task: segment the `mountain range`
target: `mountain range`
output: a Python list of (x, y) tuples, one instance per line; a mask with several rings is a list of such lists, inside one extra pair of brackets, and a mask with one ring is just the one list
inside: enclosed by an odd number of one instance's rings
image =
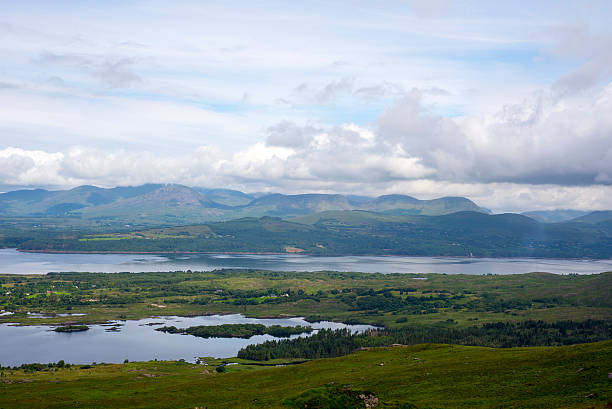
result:
[[(329, 212), (347, 211), (344, 217), (354, 218), (350, 211), (364, 211), (359, 217), (393, 220), (392, 216), (440, 216), (463, 212), (490, 214), (490, 211), (463, 197), (445, 197), (429, 200), (421, 200), (405, 195), (388, 195), (371, 198), (366, 196), (315, 193), (292, 195), (273, 193), (247, 193), (229, 189), (213, 189), (172, 184), (148, 184), (139, 186), (117, 187), (108, 189), (86, 185), (67, 190), (48, 190), (42, 189), (18, 190), (0, 194), (0, 218), (6, 219), (23, 218), (43, 219), (49, 221), (57, 220), (58, 226), (86, 224), (98, 226), (119, 226), (125, 224), (133, 226), (154, 226), (183, 225), (233, 220), (248, 217), (274, 217), (299, 220), (313, 220)], [(521, 213), (525, 218), (543, 223), (596, 223), (612, 221), (612, 211), (594, 211), (566, 210), (535, 211)]]
[(411, 255), (585, 257), (602, 258), (612, 257), (612, 211), (587, 212), (568, 210), (492, 214), (464, 197), (446, 197), (430, 200), (421, 200), (405, 195), (387, 195), (374, 198), (339, 194), (250, 194), (228, 189), (194, 188), (176, 184), (148, 184), (134, 187), (103, 188), (92, 186), (82, 186), (68, 190), (19, 190), (0, 194), (0, 246), (42, 251), (88, 251), (179, 252), (183, 251), (238, 252), (299, 252), (324, 255), (353, 254), (404, 254)]
[(120, 220), (134, 224), (186, 224), (228, 220), (245, 217), (275, 216), (284, 218), (301, 216), (324, 211), (341, 210), (364, 210), (391, 214), (414, 215), (443, 215), (461, 211), (488, 212), (467, 198), (459, 197), (446, 197), (430, 200), (421, 200), (405, 195), (389, 195), (372, 198), (334, 194), (300, 194), (296, 195), (270, 194), (248, 194), (236, 190), (196, 188), (175, 184), (148, 184), (134, 187), (119, 187), (107, 189), (93, 186), (82, 186), (67, 190), (50, 191), (42, 189), (14, 191), (0, 194), (0, 217), (65, 217), (102, 220), (107, 219)]

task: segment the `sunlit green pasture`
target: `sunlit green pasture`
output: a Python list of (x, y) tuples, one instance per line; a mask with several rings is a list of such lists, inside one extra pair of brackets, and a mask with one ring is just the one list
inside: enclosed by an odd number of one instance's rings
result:
[(310, 389), (330, 385), (361, 391), (370, 391), (378, 397), (380, 408), (396, 408), (401, 404), (411, 403), (420, 408), (605, 408), (612, 400), (612, 380), (608, 376), (612, 359), (612, 341), (598, 343), (559, 347), (495, 349), (476, 347), (437, 345), (422, 345), (363, 350), (341, 358), (324, 359), (283, 367), (265, 367), (246, 364), (229, 365), (226, 373), (217, 373), (216, 369), (223, 361), (203, 357), (202, 364), (171, 362), (142, 362), (114, 365), (97, 365), (89, 369), (69, 368), (55, 371), (27, 373), (23, 371), (4, 370), (0, 383), (0, 408), (36, 407), (41, 408), (85, 407), (90, 408), (186, 408), (203, 407), (226, 408), (282, 408), (284, 400)]

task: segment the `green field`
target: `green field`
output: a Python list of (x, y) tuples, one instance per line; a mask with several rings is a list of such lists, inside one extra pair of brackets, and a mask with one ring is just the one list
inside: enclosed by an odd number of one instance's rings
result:
[[(563, 347), (494, 349), (477, 347), (438, 345), (422, 345), (364, 350), (339, 358), (317, 360), (298, 365), (271, 368), (245, 365), (232, 365), (227, 373), (216, 373), (212, 365), (171, 362), (150, 362), (95, 366), (89, 369), (72, 368), (46, 372), (5, 371), (0, 384), (0, 408), (60, 408), (71, 407), (94, 408), (284, 408), (283, 402), (314, 388), (336, 387), (360, 392), (369, 391), (379, 399), (378, 408), (397, 408), (409, 402), (419, 408), (607, 408), (612, 403), (612, 380), (607, 376), (612, 370), (612, 341)], [(317, 389), (308, 395), (321, 395), (321, 389)]]
[[(15, 312), (12, 316), (0, 316), (0, 322), (19, 322), (25, 324), (59, 324), (76, 320), (84, 324), (116, 319), (133, 319), (161, 315), (200, 315), (218, 313), (240, 313), (254, 317), (304, 316), (311, 320), (327, 320), (368, 323), (391, 328), (414, 325), (441, 325), (463, 327), (485, 322), (533, 320), (555, 321), (564, 320), (610, 319), (612, 307), (612, 272), (592, 275), (559, 275), (544, 273), (509, 275), (380, 274), (325, 272), (278, 272), (247, 270), (220, 270), (209, 272), (131, 273), (109, 274), (87, 273), (58, 273), (36, 276), (0, 275), (0, 309)], [(49, 314), (64, 313), (85, 313), (83, 317), (30, 318), (27, 311)]]
[[(0, 309), (15, 313), (0, 317), (0, 322), (77, 326), (119, 319), (133, 319), (163, 315), (198, 315), (220, 313), (239, 313), (255, 317), (305, 316), (310, 322), (323, 319), (353, 323), (370, 323), (381, 328), (360, 336), (322, 331), (294, 345), (289, 341), (262, 344), (256, 348), (245, 348), (237, 355), (243, 358), (216, 359), (203, 357), (200, 364), (181, 362), (139, 362), (116, 365), (86, 365), (42, 364), (0, 369), (0, 408), (47, 407), (82, 407), (91, 408), (136, 407), (182, 408), (333, 407), (333, 402), (341, 402), (338, 407), (365, 407), (363, 399), (377, 399), (379, 408), (604, 408), (612, 406), (612, 380), (608, 376), (612, 369), (612, 272), (590, 275), (558, 275), (543, 273), (508, 275), (380, 274), (326, 272), (280, 272), (229, 269), (209, 272), (124, 273), (114, 274), (84, 273), (55, 273), (37, 276), (0, 275)], [(240, 337), (243, 326), (177, 329), (183, 332), (206, 330), (204, 335), (222, 329)], [(49, 318), (31, 317), (26, 312), (48, 313)], [(68, 312), (87, 315), (63, 317), (54, 314)], [(379, 348), (397, 343), (413, 345)], [(284, 368), (271, 365), (295, 363)]]

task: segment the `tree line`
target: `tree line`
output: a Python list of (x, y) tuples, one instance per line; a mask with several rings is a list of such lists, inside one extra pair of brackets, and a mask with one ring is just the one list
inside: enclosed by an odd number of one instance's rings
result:
[(498, 322), (463, 328), (433, 327), (406, 327), (390, 329), (375, 329), (360, 333), (352, 333), (349, 329), (334, 330), (324, 329), (309, 337), (283, 340), (275, 340), (248, 346), (238, 352), (238, 358), (262, 361), (281, 358), (295, 358), (314, 359), (346, 355), (362, 347), (389, 346), (393, 344), (404, 344), (436, 343), (496, 347), (559, 346), (607, 340), (612, 338), (612, 322), (600, 320), (547, 322), (530, 320), (521, 322)]

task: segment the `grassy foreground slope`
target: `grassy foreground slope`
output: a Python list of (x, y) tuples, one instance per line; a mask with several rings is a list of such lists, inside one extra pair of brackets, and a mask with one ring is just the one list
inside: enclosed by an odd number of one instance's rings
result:
[(612, 404), (612, 380), (608, 377), (612, 369), (612, 341), (598, 343), (559, 347), (497, 349), (429, 344), (404, 347), (378, 348), (360, 351), (344, 357), (318, 360), (295, 366), (266, 368), (231, 366), (235, 372), (217, 374), (202, 365), (172, 362), (152, 362), (115, 365), (99, 365), (89, 369), (61, 369), (55, 372), (24, 373), (19, 371), (5, 373), (0, 384), (0, 408), (53, 408), (76, 407), (99, 408), (191, 408), (198, 407), (231, 408), (288, 408), (282, 403), (309, 390), (332, 384), (341, 389), (372, 392), (379, 400), (378, 408), (397, 408), (409, 402), (419, 408), (606, 408)]

